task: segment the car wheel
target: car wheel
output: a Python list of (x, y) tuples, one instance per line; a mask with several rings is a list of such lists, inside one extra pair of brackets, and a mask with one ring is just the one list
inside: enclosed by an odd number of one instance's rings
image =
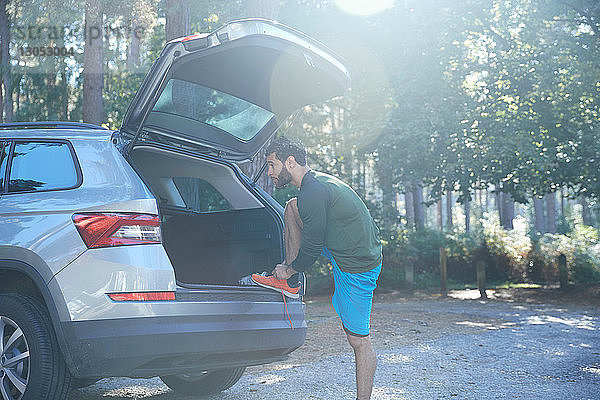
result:
[(214, 394), (227, 389), (234, 385), (240, 379), (244, 372), (245, 367), (210, 371), (205, 371), (199, 374), (185, 374), (162, 376), (160, 378), (168, 387), (177, 392), (189, 395), (205, 395)]
[(61, 353), (49, 318), (44, 308), (33, 298), (17, 294), (2, 294), (0, 300), (0, 400), (32, 400), (45, 399), (62, 400), (66, 399), (69, 389), (70, 375)]

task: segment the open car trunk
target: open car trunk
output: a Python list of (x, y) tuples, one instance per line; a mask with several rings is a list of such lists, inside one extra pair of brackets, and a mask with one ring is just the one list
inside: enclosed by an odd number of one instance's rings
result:
[(283, 245), (282, 220), (278, 210), (246, 184), (234, 165), (212, 157), (195, 156), (153, 146), (138, 146), (129, 154), (136, 168), (157, 198), (162, 219), (161, 224), (163, 243), (174, 268), (177, 281), (181, 286), (212, 285), (237, 285), (240, 278), (255, 272), (271, 271), (275, 265), (283, 259)]

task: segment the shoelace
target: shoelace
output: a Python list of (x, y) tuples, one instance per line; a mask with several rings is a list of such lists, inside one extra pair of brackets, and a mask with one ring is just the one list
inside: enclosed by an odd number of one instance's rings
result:
[(294, 328), (289, 314), (287, 306), (286, 297), (282, 288), (281, 291), (285, 307), (285, 311), (287, 316), (290, 323), (291, 329), (294, 330)]

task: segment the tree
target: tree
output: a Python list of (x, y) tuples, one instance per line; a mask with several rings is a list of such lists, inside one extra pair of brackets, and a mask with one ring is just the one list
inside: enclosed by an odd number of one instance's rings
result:
[[(4, 90), (3, 104), (4, 112), (4, 121), (9, 122), (13, 122), (13, 102), (12, 97), (13, 91), (12, 86), (12, 82), (9, 47), (10, 41), (10, 26), (9, 17), (7, 11), (7, 0), (0, 0), (0, 83)], [(0, 109), (0, 120), (2, 120), (2, 109)]]
[(156, 23), (157, 17), (155, 7), (152, 0), (140, 0), (129, 3), (123, 3), (127, 7), (124, 11), (129, 13), (127, 31), (128, 39), (126, 61), (126, 66), (129, 70), (133, 70), (140, 66), (141, 60), (141, 56), (140, 52), (143, 39), (149, 36)]
[(515, 217), (514, 202), (510, 194), (511, 193), (497, 192), (498, 200), (498, 210), (499, 214), (500, 224), (504, 229), (511, 230), (514, 228), (513, 223), (514, 215)]
[(556, 203), (556, 192), (546, 194), (546, 231), (550, 233), (557, 233), (557, 226)]
[(420, 181), (415, 180), (411, 182), (411, 191), (413, 195), (414, 216), (415, 230), (423, 230), (425, 226), (424, 202), (423, 199), (423, 187)]
[(83, 101), (82, 116), (84, 121), (99, 125), (103, 122), (104, 118), (102, 93), (103, 87), (103, 39), (104, 35), (103, 24), (103, 14), (101, 6), (101, 0), (86, 0), (85, 11), (85, 41), (83, 71)]
[(447, 228), (451, 231), (453, 228), (453, 195), (451, 190), (448, 190), (446, 194), (446, 224)]
[(535, 227), (536, 232), (543, 233), (545, 232), (545, 223), (544, 214), (543, 203), (542, 199), (538, 196), (534, 196), (533, 199)]
[(191, 34), (190, 13), (190, 9), (187, 0), (166, 0), (166, 20), (165, 29), (167, 42), (173, 39), (189, 35)]
[(580, 203), (582, 207), (582, 221), (584, 225), (591, 225), (591, 220), (589, 210), (590, 212), (588, 205), (587, 200), (585, 196), (581, 196), (580, 199)]
[(405, 204), (406, 216), (407, 226), (412, 228), (414, 226), (415, 222), (414, 215), (414, 211), (413, 192), (408, 189), (411, 186), (407, 185), (407, 188), (404, 194), (405, 198)]
[(246, 0), (246, 13), (247, 17), (256, 17), (265, 18), (273, 20), (276, 20), (278, 16), (280, 7), (280, 1), (274, 0)]

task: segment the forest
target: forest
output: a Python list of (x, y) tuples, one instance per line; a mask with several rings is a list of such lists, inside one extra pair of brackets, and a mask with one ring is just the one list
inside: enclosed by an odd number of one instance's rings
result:
[[(283, 123), (278, 134), (300, 138), (307, 146), (310, 167), (341, 177), (363, 198), (380, 227), (385, 259), (380, 286), (430, 288), (440, 285), (440, 254), (444, 252), (450, 287), (475, 285), (477, 265), (486, 270), (488, 285), (552, 285), (560, 282), (559, 255), (566, 256), (570, 284), (600, 283), (600, 2), (593, 0), (375, 0), (366, 2), (345, 0), (138, 0), (130, 3), (113, 0), (0, 0), (0, 122), (27, 121), (84, 121), (117, 130), (141, 82), (167, 41), (195, 33), (213, 31), (229, 20), (253, 17), (272, 19), (299, 30), (320, 41), (343, 59), (353, 75), (350, 91), (327, 102), (304, 107)], [(311, 272), (315, 292), (331, 286), (330, 267), (322, 263)], [(258, 182), (282, 204), (296, 193), (293, 188), (274, 190), (266, 175)], [(239, 165), (252, 178), (264, 163), (265, 154), (259, 152), (253, 161)]]

